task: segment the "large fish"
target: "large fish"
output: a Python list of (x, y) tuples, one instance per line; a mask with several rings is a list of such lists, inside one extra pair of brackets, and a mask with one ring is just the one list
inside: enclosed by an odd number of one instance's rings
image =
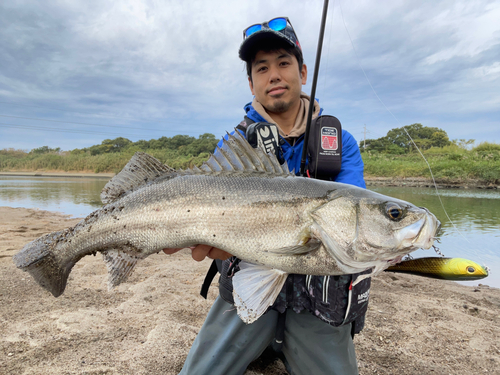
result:
[(38, 283), (57, 297), (63, 293), (71, 268), (84, 256), (101, 252), (108, 269), (110, 288), (124, 282), (138, 261), (165, 248), (179, 248), (205, 244), (222, 249), (244, 261), (233, 279), (235, 303), (241, 318), (248, 323), (255, 321), (274, 302), (289, 273), (317, 275), (332, 275), (349, 274), (373, 269), (372, 275), (401, 260), (403, 256), (416, 249), (431, 247), (441, 223), (426, 208), (419, 208), (409, 203), (350, 185), (299, 177), (288, 171), (287, 165), (280, 165), (274, 156), (252, 148), (237, 131), (234, 136), (230, 135), (203, 166), (185, 171), (171, 169), (147, 154), (137, 153), (120, 172), (105, 187), (101, 195), (104, 206), (81, 221), (75, 227), (43, 236), (26, 245), (14, 258), (16, 266), (30, 273)]

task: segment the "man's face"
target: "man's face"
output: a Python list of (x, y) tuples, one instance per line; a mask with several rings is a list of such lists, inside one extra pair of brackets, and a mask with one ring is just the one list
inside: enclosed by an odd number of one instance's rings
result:
[(255, 97), (264, 107), (269, 113), (284, 113), (298, 105), (302, 88), (307, 79), (307, 68), (304, 63), (302, 68), (299, 72), (298, 62), (295, 56), (283, 50), (279, 50), (275, 52), (267, 52), (259, 51), (256, 55), (251, 67), (252, 79), (249, 78), (249, 84), (252, 93)]

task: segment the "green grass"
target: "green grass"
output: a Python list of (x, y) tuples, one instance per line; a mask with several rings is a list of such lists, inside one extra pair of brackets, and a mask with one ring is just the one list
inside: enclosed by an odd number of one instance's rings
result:
[[(500, 145), (492, 143), (483, 143), (471, 150), (467, 150), (454, 145), (441, 148), (432, 148), (423, 152), (429, 163), (435, 178), (442, 180), (464, 181), (472, 179), (488, 184), (500, 184)], [(366, 152), (362, 154), (365, 165), (365, 175), (375, 177), (430, 177), (429, 168), (419, 153), (400, 155), (392, 155)]]
[[(113, 173), (118, 173), (130, 159), (137, 150), (133, 149), (126, 150), (128, 151), (93, 155), (89, 153), (82, 153), (76, 154), (67, 152), (57, 153), (46, 153), (40, 155), (9, 150), (0, 150), (0, 171), (53, 171), (76, 172), (91, 172), (98, 173), (102, 172)], [(197, 156), (189, 155), (179, 155), (173, 150), (154, 150), (148, 150), (149, 154), (157, 158), (163, 163), (175, 168), (187, 168), (195, 165), (199, 165), (208, 158), (209, 153), (201, 153)]]
[[(123, 151), (91, 155), (90, 151), (68, 152), (51, 152), (40, 154), (18, 150), (0, 150), (0, 171), (54, 171), (77, 172), (98, 172), (118, 173), (125, 165), (136, 151), (141, 151), (139, 147), (133, 146)], [(464, 181), (473, 179), (486, 184), (500, 184), (500, 144), (485, 142), (470, 150), (454, 145), (426, 150), (424, 154), (432, 169), (435, 178), (442, 180)], [(365, 175), (373, 177), (431, 177), (427, 165), (419, 153), (414, 153), (399, 155), (366, 152), (362, 154), (365, 165)], [(186, 168), (199, 165), (208, 158), (209, 153), (204, 152), (194, 155), (185, 153), (181, 146), (178, 150), (168, 149), (147, 149), (148, 153), (173, 168)]]

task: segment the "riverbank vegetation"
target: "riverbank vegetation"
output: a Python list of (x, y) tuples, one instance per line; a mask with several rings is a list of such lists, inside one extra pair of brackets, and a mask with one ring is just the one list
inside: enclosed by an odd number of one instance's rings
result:
[[(471, 180), (475, 180), (484, 184), (500, 184), (500, 144), (484, 142), (474, 147), (474, 140), (456, 140), (450, 141), (446, 132), (438, 128), (426, 127), (421, 124), (413, 124), (404, 127), (390, 130), (385, 137), (360, 142), (360, 147), (365, 166), (365, 175), (372, 177), (390, 177), (394, 178), (419, 177), (430, 178), (429, 165), (435, 178), (439, 180), (461, 182)], [(422, 157), (422, 153), (426, 160)]]
[(99, 145), (95, 145), (88, 148), (76, 149), (69, 151), (62, 151), (58, 148), (54, 149), (45, 146), (28, 151), (8, 149), (0, 150), (0, 171), (58, 171), (71, 172), (118, 173), (136, 152), (141, 151), (149, 154), (173, 168), (186, 168), (193, 165), (199, 165), (208, 158), (218, 142), (214, 135), (206, 133), (197, 138), (185, 135), (177, 135), (173, 137), (163, 137), (149, 141), (141, 140), (134, 142), (121, 137), (112, 140), (106, 139)]
[[(500, 144), (485, 142), (471, 149), (465, 149), (454, 143), (448, 146), (439, 148), (433, 147), (422, 151), (436, 179), (443, 181), (449, 181), (464, 182), (470, 180), (475, 180), (483, 184), (491, 184), (500, 185)], [(406, 154), (391, 154), (366, 151), (362, 153), (365, 166), (365, 175), (372, 177), (399, 177), (403, 178), (412, 177), (421, 177), (430, 178), (429, 166), (418, 152)]]
[[(442, 129), (425, 127), (420, 124), (415, 124), (392, 130), (384, 137), (359, 143), (365, 165), (365, 174), (370, 177), (391, 177), (395, 178), (418, 177), (430, 178), (428, 166), (407, 135), (410, 135), (429, 163), (436, 178), (441, 180), (458, 181), (476, 180), (484, 184), (500, 184), (500, 144), (485, 142), (474, 147), (474, 140), (449, 140), (447, 134)], [(0, 171), (33, 171), (100, 172), (116, 173), (120, 171), (136, 151), (146, 152), (173, 168), (185, 168), (195, 165), (200, 165), (214, 150), (218, 140), (214, 135), (206, 133), (197, 138), (185, 135), (133, 142), (125, 138), (107, 139), (100, 144), (86, 148), (63, 151), (59, 148), (44, 146), (28, 151), (8, 149), (0, 150)]]

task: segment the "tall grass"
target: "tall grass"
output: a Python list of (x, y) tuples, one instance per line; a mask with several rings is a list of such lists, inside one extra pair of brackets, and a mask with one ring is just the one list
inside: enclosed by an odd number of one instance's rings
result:
[[(58, 153), (47, 153), (40, 155), (26, 153), (10, 152), (7, 149), (0, 151), (0, 171), (60, 171), (69, 172), (118, 173), (130, 159), (137, 150), (128, 150), (124, 152), (93, 155), (89, 153), (72, 154), (68, 152)], [(199, 165), (208, 158), (209, 153), (201, 153), (197, 156), (187, 155), (178, 155), (175, 151), (169, 150), (148, 150), (148, 153), (158, 159), (163, 163), (175, 168), (187, 168), (195, 165)]]
[[(453, 145), (440, 148), (432, 148), (423, 152), (430, 165), (434, 175), (438, 179), (446, 181), (464, 181), (473, 179), (488, 184), (500, 184), (500, 144), (485, 142), (470, 150)], [(392, 155), (366, 152), (362, 154), (365, 165), (365, 172), (366, 176), (381, 177), (430, 177), (430, 173), (426, 163), (418, 153), (399, 155)]]
[[(30, 153), (21, 150), (5, 149), (0, 151), (0, 171), (53, 171), (76, 172), (98, 172), (118, 173), (130, 159), (136, 151), (140, 151), (139, 147), (134, 146), (123, 151), (96, 155), (92, 155), (89, 151), (77, 153), (73, 152), (51, 152), (42, 154)], [(431, 148), (423, 152), (429, 163), (436, 178), (442, 180), (464, 181), (473, 179), (483, 183), (500, 184), (500, 144), (484, 142), (470, 150), (454, 144), (440, 148)], [(426, 163), (418, 153), (398, 155), (364, 152), (362, 156), (365, 164), (365, 175), (376, 177), (424, 177), (429, 178), (430, 174)], [(195, 156), (190, 154), (184, 155), (177, 150), (163, 149), (147, 149), (148, 153), (173, 168), (186, 168), (199, 165), (208, 158), (209, 153), (202, 152)]]

